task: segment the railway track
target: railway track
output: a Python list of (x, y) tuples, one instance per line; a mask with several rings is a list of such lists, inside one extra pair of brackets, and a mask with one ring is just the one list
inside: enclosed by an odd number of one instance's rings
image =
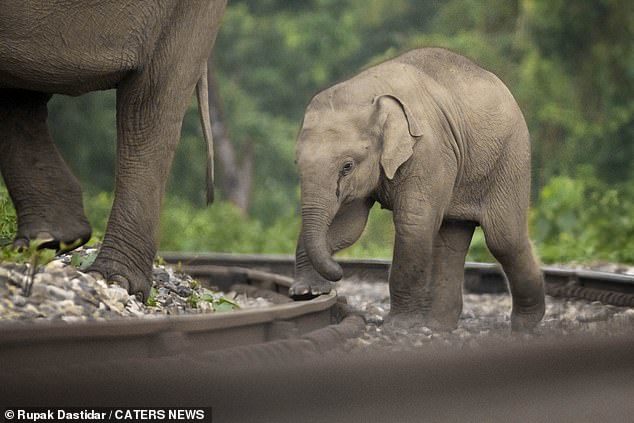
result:
[[(222, 289), (238, 285), (276, 298), (279, 303), (267, 310), (248, 310), (226, 314), (181, 316), (134, 321), (103, 322), (84, 324), (23, 325), (0, 329), (0, 403), (20, 405), (98, 404), (117, 406), (159, 406), (167, 404), (214, 407), (214, 421), (419, 421), (425, 415), (431, 420), (578, 420), (588, 416), (607, 422), (633, 414), (634, 374), (634, 333), (619, 336), (571, 337), (565, 340), (539, 340), (528, 346), (492, 343), (475, 353), (434, 345), (419, 353), (340, 356), (335, 347), (362, 332), (366, 324), (333, 294), (302, 302), (283, 301), (292, 280), (293, 258), (274, 256), (163, 253), (162, 258), (201, 280), (211, 281)], [(581, 298), (622, 306), (634, 306), (634, 277), (597, 272), (544, 268), (548, 294)], [(495, 265), (468, 263), (465, 269), (465, 290), (480, 293), (506, 292), (504, 277)], [(378, 260), (341, 260), (346, 277), (385, 282), (390, 262)]]
[(139, 359), (219, 351), (231, 348), (274, 341), (280, 339), (295, 338), (340, 322), (345, 317), (334, 293), (303, 302), (295, 302), (278, 293), (287, 291), (293, 280), (284, 276), (246, 268), (219, 266), (204, 266), (204, 278), (238, 291), (248, 291), (250, 295), (268, 298), (275, 304), (264, 308), (254, 308), (227, 313), (196, 314), (132, 319), (119, 319), (104, 321), (87, 321), (74, 323), (54, 322), (3, 324), (0, 328), (0, 363), (21, 366), (37, 363), (44, 365), (70, 361), (89, 364), (103, 360), (124, 359), (133, 356)]
[[(587, 270), (575, 270), (546, 266), (542, 268), (546, 285), (547, 294), (556, 297), (577, 298), (600, 302), (617, 306), (634, 307), (634, 275), (627, 275)], [(293, 275), (294, 258), (287, 256), (244, 255), (222, 254), (187, 254), (165, 252), (162, 256), (169, 264), (181, 263), (185, 272), (204, 279), (207, 266), (224, 266), (257, 269), (289, 277)], [(499, 293), (508, 291), (505, 278), (497, 264), (467, 262), (465, 266), (465, 289), (470, 292), (479, 293)], [(344, 260), (339, 260), (346, 278), (357, 278), (367, 281), (387, 281), (390, 263), (386, 260)]]

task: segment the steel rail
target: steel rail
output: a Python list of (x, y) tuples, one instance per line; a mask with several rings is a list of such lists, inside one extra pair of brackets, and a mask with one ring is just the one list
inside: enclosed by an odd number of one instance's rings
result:
[[(121, 318), (107, 321), (59, 322), (41, 322), (35, 323), (13, 322), (0, 324), (0, 362), (18, 366), (35, 363), (84, 362), (134, 357), (138, 359), (207, 352), (301, 336), (340, 321), (344, 316), (337, 304), (337, 298), (335, 292), (304, 302), (293, 302), (279, 303), (268, 307), (238, 310), (232, 312), (134, 318)], [(286, 277), (256, 270), (209, 266), (200, 269), (207, 278), (221, 277), (236, 284), (248, 284), (258, 289), (265, 287), (287, 289), (292, 280)]]

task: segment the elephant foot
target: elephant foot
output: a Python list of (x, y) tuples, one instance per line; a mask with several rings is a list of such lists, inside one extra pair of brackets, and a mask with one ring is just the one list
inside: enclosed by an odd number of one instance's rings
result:
[(110, 284), (116, 284), (127, 290), (130, 295), (135, 295), (140, 301), (145, 302), (149, 297), (152, 282), (151, 277), (135, 269), (131, 266), (127, 266), (122, 263), (105, 258), (101, 253), (96, 257), (94, 263), (85, 271), (97, 278), (106, 280)]
[(295, 300), (309, 300), (321, 295), (330, 293), (333, 287), (331, 282), (324, 280), (311, 281), (301, 280), (296, 280), (289, 289), (289, 296)]
[(52, 249), (60, 253), (68, 252), (81, 246), (90, 240), (92, 232), (89, 223), (84, 219), (79, 221), (60, 224), (44, 224), (34, 225), (24, 224), (20, 225), (18, 232), (13, 242), (14, 249), (28, 249), (32, 242), (37, 243), (39, 249)]
[(458, 320), (450, 318), (444, 319), (435, 319), (420, 313), (398, 313), (396, 314), (390, 313), (386, 318), (383, 325), (384, 330), (395, 332), (419, 332), (422, 328), (424, 331), (435, 332), (450, 332), (456, 329), (458, 325)]
[(437, 332), (449, 332), (454, 330), (458, 327), (461, 311), (461, 307), (456, 309), (446, 310), (440, 312), (432, 307), (432, 311), (425, 316), (425, 326)]
[(448, 318), (444, 319), (426, 318), (424, 325), (435, 332), (450, 332), (458, 328), (458, 319)]
[(545, 313), (545, 304), (544, 300), (542, 300), (533, 306), (526, 306), (520, 307), (514, 306), (511, 316), (511, 327), (513, 332), (531, 332), (542, 319)]
[(426, 319), (421, 313), (394, 313), (390, 312), (386, 317), (382, 326), (384, 330), (394, 332), (411, 331), (421, 327), (426, 326)]

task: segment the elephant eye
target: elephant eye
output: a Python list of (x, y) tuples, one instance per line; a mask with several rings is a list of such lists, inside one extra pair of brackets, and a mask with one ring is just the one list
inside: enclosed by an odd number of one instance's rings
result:
[(351, 161), (346, 161), (343, 165), (341, 170), (341, 174), (344, 176), (349, 174), (353, 169), (354, 167), (354, 163)]

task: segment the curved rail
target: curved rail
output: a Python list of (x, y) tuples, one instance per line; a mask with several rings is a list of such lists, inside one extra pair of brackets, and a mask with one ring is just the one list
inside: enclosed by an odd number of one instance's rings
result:
[[(67, 323), (60, 322), (22, 323), (8, 323), (0, 326), (0, 362), (19, 366), (23, 364), (67, 362), (85, 362), (134, 357), (138, 359), (207, 352), (289, 338), (295, 338), (338, 322), (343, 317), (337, 307), (337, 299), (334, 293), (305, 302), (292, 302), (287, 297), (287, 302), (275, 304), (269, 307), (240, 310), (231, 312), (172, 316), (154, 316), (143, 318), (124, 318), (106, 321), (90, 321)], [(275, 290), (286, 290), (292, 281), (291, 278), (256, 270), (210, 266), (198, 269), (209, 279), (222, 278), (235, 284), (248, 285), (266, 295), (264, 287)]]

